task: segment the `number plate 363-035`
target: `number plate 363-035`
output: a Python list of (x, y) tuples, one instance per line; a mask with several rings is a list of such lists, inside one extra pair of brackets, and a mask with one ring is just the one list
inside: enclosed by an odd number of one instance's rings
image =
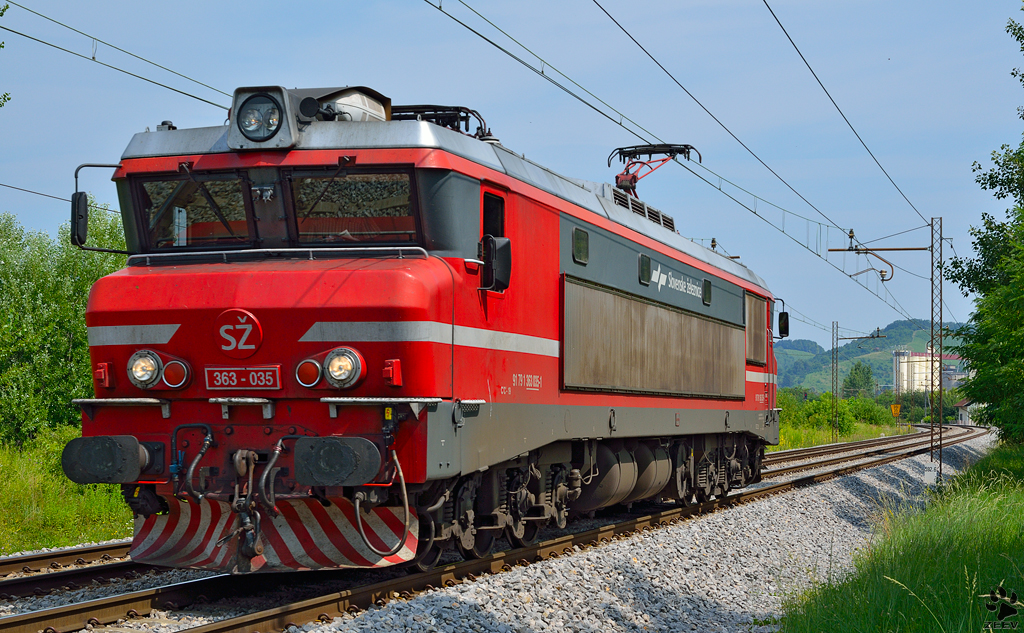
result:
[(270, 390), (281, 389), (280, 365), (273, 366), (247, 367), (205, 367), (206, 389), (211, 390)]

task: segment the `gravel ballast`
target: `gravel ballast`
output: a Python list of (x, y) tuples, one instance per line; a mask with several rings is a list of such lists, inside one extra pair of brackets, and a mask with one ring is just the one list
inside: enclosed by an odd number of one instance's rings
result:
[[(924, 468), (930, 457), (922, 455), (877, 467), (600, 546), (453, 587), (427, 592), (407, 601), (395, 601), (382, 608), (337, 618), (330, 624), (302, 626), (302, 631), (433, 631), (451, 633), (466, 631), (526, 632), (533, 631), (775, 631), (770, 623), (781, 615), (782, 599), (816, 583), (848, 573), (854, 552), (869, 545), (875, 517), (884, 503), (922, 504)], [(944, 473), (953, 474), (982, 457), (996, 442), (990, 435), (944, 449)]]

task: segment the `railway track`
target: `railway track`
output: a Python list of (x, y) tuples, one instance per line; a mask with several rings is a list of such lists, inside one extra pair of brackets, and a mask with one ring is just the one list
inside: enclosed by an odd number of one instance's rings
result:
[[(359, 586), (189, 629), (190, 633), (215, 633), (231, 631), (263, 631), (282, 630), (291, 625), (328, 619), (341, 613), (411, 596), (415, 592), (475, 579), (482, 574), (497, 573), (515, 566), (568, 554), (578, 548), (585, 549), (616, 538), (674, 523), (684, 519), (853, 472), (928, 452), (928, 441), (924, 440), (880, 455), (871, 455), (870, 461), (839, 467), (785, 482), (739, 492), (695, 506), (677, 507), (590, 530), (558, 537), (529, 547), (494, 553), (484, 558), (442, 566), (426, 572)], [(213, 602), (225, 598), (262, 592), (296, 584), (320, 583), (346, 575), (342, 572), (317, 572), (315, 579), (308, 573), (240, 576), (221, 575), (34, 612), (0, 618), (0, 630), (16, 633), (61, 632), (110, 624), (129, 617), (144, 617), (156, 610), (176, 610), (198, 603)], [(950, 446), (986, 434), (988, 429), (954, 428), (945, 433), (944, 446)], [(822, 467), (821, 461), (797, 466), (792, 470), (810, 470)]]
[[(908, 434), (889, 436), (856, 441), (822, 445), (812, 447), (770, 452), (766, 453), (763, 463), (764, 465), (810, 458), (845, 451), (850, 451), (873, 447), (892, 445), (913, 438), (921, 433), (913, 434)], [(953, 427), (947, 426), (947, 430)]]
[[(878, 438), (882, 439), (889, 439), (889, 442), (876, 442), (869, 445), (861, 445), (862, 450), (851, 451), (840, 444), (834, 445), (831, 451), (822, 452), (817, 455), (826, 455), (840, 453), (842, 454), (834, 458), (815, 461), (811, 464), (815, 467), (827, 466), (878, 455), (883, 455), (896, 448), (902, 448), (922, 446), (931, 444), (931, 440), (928, 434), (920, 433), (921, 434), (897, 436), (892, 438)], [(805, 464), (784, 467), (762, 468), (762, 478), (769, 478), (807, 469)], [(780, 462), (795, 461), (793, 458), (763, 464), (767, 466)], [(944, 433), (952, 433), (955, 427), (946, 427)], [(797, 459), (803, 459), (806, 457), (798, 457)]]

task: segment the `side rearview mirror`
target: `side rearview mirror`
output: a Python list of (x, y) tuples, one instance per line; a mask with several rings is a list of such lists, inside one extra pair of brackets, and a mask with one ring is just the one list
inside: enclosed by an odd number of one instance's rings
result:
[(484, 264), (480, 289), (501, 292), (508, 288), (511, 275), (511, 244), (509, 238), (485, 235), (480, 242), (482, 260)]
[(778, 316), (778, 322), (779, 338), (785, 338), (789, 336), (789, 313), (785, 311), (781, 311)]
[(71, 219), (70, 236), (72, 244), (80, 247), (86, 245), (88, 226), (88, 194), (85, 192), (76, 192), (72, 194), (71, 203)]

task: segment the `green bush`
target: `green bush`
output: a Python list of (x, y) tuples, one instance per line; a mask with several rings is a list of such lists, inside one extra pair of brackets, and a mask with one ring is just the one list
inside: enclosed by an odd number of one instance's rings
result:
[[(830, 428), (832, 424), (832, 397), (830, 393), (825, 393), (815, 400), (809, 400), (799, 407), (787, 421), (791, 425), (795, 427), (816, 428)], [(856, 419), (851, 411), (850, 401), (838, 400), (838, 423), (840, 435), (848, 434), (852, 432), (856, 423)]]
[(863, 423), (878, 425), (886, 425), (892, 422), (891, 410), (887, 407), (882, 406), (869, 398), (854, 398), (847, 401), (851, 413), (856, 420)]
[[(124, 255), (82, 251), (69, 243), (67, 224), (60, 226), (56, 242), (45, 233), (26, 231), (12, 214), (0, 214), (0, 443), (22, 442), (39, 434), (44, 429), (79, 424), (79, 411), (69, 403), (72, 398), (91, 397), (91, 375), (84, 315), (90, 287), (98, 278), (124, 267)], [(106, 208), (94, 206), (90, 214), (90, 246), (124, 250), (124, 237), (120, 217)]]

